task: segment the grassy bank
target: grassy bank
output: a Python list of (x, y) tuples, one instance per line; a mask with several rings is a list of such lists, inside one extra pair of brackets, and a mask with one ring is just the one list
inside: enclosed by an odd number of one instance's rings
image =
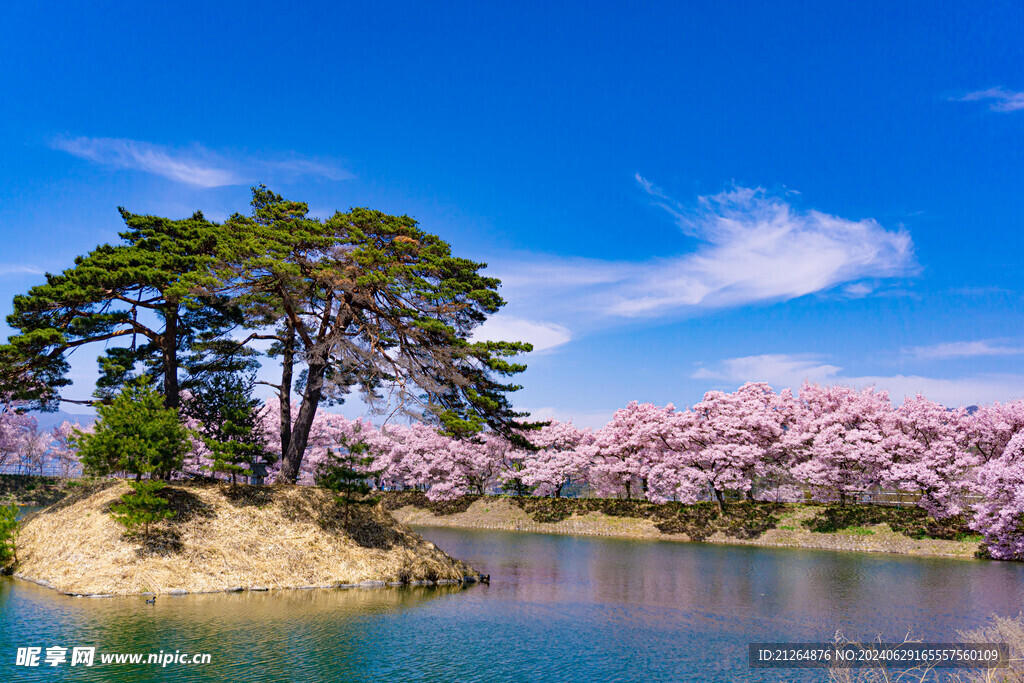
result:
[(19, 506), (44, 506), (49, 505), (60, 500), (73, 491), (86, 484), (88, 480), (83, 479), (28, 475), (20, 475), (2, 474), (0, 478), (0, 505), (8, 505), (13, 503)]
[(110, 515), (110, 506), (131, 489), (121, 481), (104, 480), (76, 487), (60, 501), (26, 517), (18, 544), (19, 563), (15, 575), (68, 593), (113, 595), (281, 588), (327, 587), (382, 582), (388, 583), (435, 582), (462, 582), (465, 576), (478, 576), (469, 566), (451, 558), (398, 522), (380, 506), (352, 506), (348, 518), (329, 491), (301, 486), (252, 487), (240, 485), (235, 492), (226, 484), (174, 484), (163, 491), (175, 516), (159, 525), (147, 540), (127, 533)]
[(431, 502), (420, 492), (384, 493), (383, 505), (405, 524), (498, 529), (554, 533), (773, 546), (968, 558), (976, 557), (981, 540), (961, 518), (934, 520), (919, 508), (851, 505), (845, 507), (778, 503), (731, 503), (720, 516), (712, 503), (686, 505), (675, 503), (660, 504), (612, 499), (563, 499), (520, 497), (468, 496), (452, 501)]

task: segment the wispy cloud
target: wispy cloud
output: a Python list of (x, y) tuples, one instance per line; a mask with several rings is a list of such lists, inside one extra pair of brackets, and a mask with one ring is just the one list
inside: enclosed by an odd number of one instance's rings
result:
[(1008, 90), (1002, 87), (995, 87), (984, 90), (972, 92), (960, 97), (952, 98), (957, 101), (988, 101), (990, 110), (1001, 112), (1011, 112), (1024, 109), (1024, 92)]
[(765, 354), (724, 360), (712, 368), (702, 368), (693, 373), (693, 378), (717, 380), (731, 387), (750, 381), (761, 381), (769, 383), (778, 390), (785, 388), (797, 389), (806, 380), (819, 383), (838, 384), (861, 388), (869, 386), (888, 391), (894, 403), (899, 403), (906, 397), (920, 393), (930, 399), (948, 406), (968, 405), (1010, 400), (1024, 396), (1024, 376), (1017, 374), (987, 374), (956, 378), (940, 378), (911, 375), (873, 376), (850, 376), (843, 373), (841, 367), (829, 364), (814, 355)]
[(1010, 346), (1001, 340), (992, 339), (969, 342), (953, 342), (927, 346), (908, 347), (902, 350), (904, 354), (921, 360), (938, 360), (990, 356), (1024, 355), (1024, 347)]
[(567, 328), (561, 325), (549, 322), (530, 320), (501, 314), (497, 314), (487, 319), (481, 326), (475, 329), (472, 339), (476, 341), (488, 340), (497, 341), (522, 341), (532, 343), (534, 353), (551, 350), (566, 343), (571, 340), (571, 333)]
[(249, 184), (273, 177), (315, 176), (335, 180), (350, 178), (351, 174), (331, 163), (292, 155), (284, 158), (269, 159), (247, 154), (231, 155), (212, 151), (200, 145), (193, 145), (186, 148), (177, 148), (140, 141), (116, 138), (56, 137), (49, 142), (51, 147), (99, 164), (115, 168), (135, 170), (163, 177), (184, 184), (205, 188)]
[(815, 382), (826, 382), (834, 380), (841, 373), (842, 367), (824, 363), (816, 356), (808, 354), (764, 354), (726, 359), (713, 368), (700, 368), (691, 375), (694, 379), (709, 379), (729, 382), (766, 381), (780, 387), (799, 387), (806, 379)]
[(852, 298), (862, 298), (867, 296), (874, 292), (875, 288), (871, 283), (865, 282), (857, 282), (843, 287), (843, 293)]
[(0, 276), (28, 274), (26, 275), (41, 275), (45, 272), (41, 269), (31, 265), (3, 263), (0, 263)]
[(850, 220), (817, 211), (799, 211), (782, 198), (770, 195), (760, 188), (738, 188), (715, 195), (699, 197), (693, 209), (680, 204), (638, 175), (637, 182), (675, 219), (681, 230), (703, 242), (695, 253), (669, 261), (640, 280), (636, 291), (623, 293), (615, 308), (626, 316), (680, 305), (727, 306), (765, 300), (786, 300), (868, 278), (886, 278), (909, 274), (915, 267), (911, 238), (905, 231), (887, 231), (874, 219)]
[(851, 220), (813, 210), (798, 211), (784, 197), (774, 196), (759, 188), (737, 188), (712, 196), (699, 197), (691, 207), (675, 200), (649, 180), (637, 174), (636, 185), (673, 219), (682, 231), (699, 242), (689, 253), (629, 262), (536, 255), (490, 259), (495, 276), (501, 278), (510, 313), (553, 320), (568, 327), (601, 325), (601, 321), (617, 318), (652, 318), (698, 310), (786, 300), (843, 287), (845, 296), (862, 297), (874, 292), (884, 279), (910, 276), (917, 271), (910, 234), (903, 230), (888, 230), (872, 219)]

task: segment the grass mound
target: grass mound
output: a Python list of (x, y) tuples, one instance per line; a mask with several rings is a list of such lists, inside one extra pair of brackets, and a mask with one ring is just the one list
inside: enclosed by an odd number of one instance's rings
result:
[(253, 487), (241, 485), (235, 491), (223, 483), (173, 483), (162, 492), (175, 516), (157, 526), (148, 539), (128, 534), (110, 516), (110, 506), (131, 489), (125, 483), (107, 480), (79, 488), (55, 504), (26, 518), (19, 542), (18, 576), (47, 583), (63, 592), (75, 594), (135, 594), (143, 592), (165, 593), (174, 590), (203, 592), (256, 587), (279, 588), (352, 584), (368, 581), (460, 580), (467, 575), (478, 576), (469, 566), (450, 557), (396, 521), (381, 506), (351, 505), (348, 519), (330, 491), (298, 486)]

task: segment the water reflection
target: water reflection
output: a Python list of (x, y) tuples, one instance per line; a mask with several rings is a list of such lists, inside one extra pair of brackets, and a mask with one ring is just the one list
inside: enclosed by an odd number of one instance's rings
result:
[[(8, 579), (0, 583), (0, 680), (432, 680), (465, 681), (575, 679), (622, 680), (822, 680), (821, 672), (751, 671), (746, 666), (747, 642), (828, 640), (837, 628), (854, 637), (901, 637), (908, 628), (927, 640), (953, 640), (957, 629), (974, 628), (991, 613), (1016, 614), (1024, 604), (1024, 566), (1011, 564), (809, 551), (600, 539), (488, 531), (424, 528), (419, 530), (441, 548), (492, 575), (492, 585), (464, 588), (301, 591), (161, 597), (153, 607), (140, 598), (99, 600), (65, 598), (40, 587)], [(214, 661), (205, 667), (130, 666), (72, 670), (68, 666), (30, 670), (13, 667), (16, 646), (93, 645), (108, 652), (209, 651)]]
[[(580, 635), (579, 653), (606, 661), (648, 656), (660, 662), (648, 674), (666, 679), (705, 680), (716, 671), (729, 671), (732, 680), (780, 680), (778, 673), (750, 672), (745, 668), (746, 643), (759, 640), (806, 641), (830, 640), (837, 629), (852, 637), (901, 639), (910, 630), (919, 637), (939, 641), (956, 640), (956, 630), (976, 627), (991, 614), (1014, 615), (1024, 607), (1024, 566), (1013, 564), (819, 551), (563, 537), (537, 534), (421, 528), (438, 546), (493, 574), (485, 596), (495, 610), (540, 615)], [(786, 672), (783, 679), (797, 680), (802, 674)], [(821, 674), (804, 673), (805, 680), (817, 680)], [(629, 671), (614, 668), (619, 675), (630, 677)], [(486, 599), (472, 593), (466, 601)]]
[[(69, 598), (38, 586), (8, 579), (0, 582), (0, 643), (4, 644), (0, 666), (0, 680), (318, 680), (324, 671), (359, 671), (360, 661), (371, 648), (367, 641), (368, 634), (377, 624), (401, 621), (400, 613), (463, 591), (461, 587), (325, 590), (299, 590), (159, 597), (155, 605), (147, 605), (141, 597), (103, 599)], [(14, 663), (17, 646), (42, 646), (96, 646), (98, 652), (133, 653), (183, 652), (212, 654), (211, 665), (200, 667), (175, 667), (162, 671), (153, 666), (68, 667), (6, 668)]]

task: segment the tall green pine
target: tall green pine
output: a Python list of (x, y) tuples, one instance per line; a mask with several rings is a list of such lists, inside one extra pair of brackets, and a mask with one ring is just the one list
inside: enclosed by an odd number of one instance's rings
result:
[(210, 452), (212, 472), (229, 475), (234, 488), (237, 476), (249, 474), (254, 463), (270, 463), (272, 459), (258, 428), (258, 408), (261, 401), (251, 397), (253, 377), (238, 374), (216, 373), (210, 375), (205, 384), (195, 386), (189, 399), (184, 403), (183, 413), (196, 421), (198, 432)]
[(143, 474), (151, 472), (154, 477), (168, 479), (171, 472), (181, 468), (184, 456), (189, 449), (188, 432), (180, 422), (177, 409), (164, 407), (162, 398), (146, 376), (132, 381), (107, 405), (99, 406), (97, 410), (99, 418), (92, 433), (77, 432), (73, 439), (86, 474), (102, 476), (118, 473), (126, 473), (140, 479)]

